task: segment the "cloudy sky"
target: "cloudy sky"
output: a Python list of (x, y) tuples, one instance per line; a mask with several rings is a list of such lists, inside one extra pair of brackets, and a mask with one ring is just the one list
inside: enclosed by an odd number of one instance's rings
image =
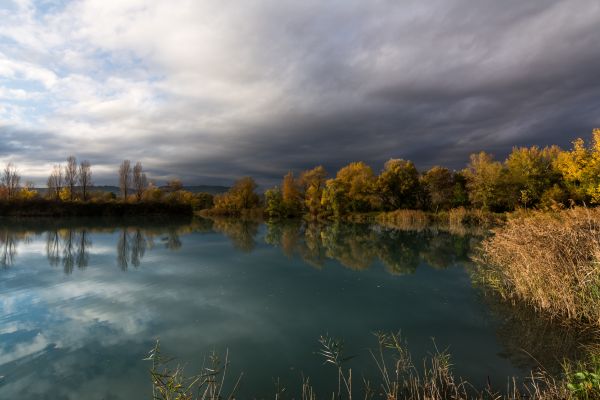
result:
[(51, 167), (71, 154), (91, 160), (96, 183), (115, 183), (117, 164), (124, 158), (142, 162), (155, 180), (179, 176), (188, 184), (227, 184), (240, 175), (254, 175), (262, 185), (270, 184), (289, 169), (296, 171), (322, 163), (331, 171), (353, 160), (364, 160), (378, 170), (389, 157), (413, 159), (421, 169), (438, 163), (460, 169), (471, 152), (484, 149), (503, 157), (512, 146), (556, 143), (565, 147), (577, 136), (589, 137), (592, 128), (600, 125), (600, 3), (596, 0), (362, 0), (243, 0), (0, 0), (0, 162), (14, 161), (24, 178), (43, 183)]

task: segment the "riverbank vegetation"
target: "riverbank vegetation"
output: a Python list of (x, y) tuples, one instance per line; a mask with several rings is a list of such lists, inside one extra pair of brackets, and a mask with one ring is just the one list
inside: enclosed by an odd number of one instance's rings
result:
[[(266, 191), (262, 199), (255, 191), (257, 186), (252, 178), (246, 177), (236, 183), (229, 192), (216, 197), (211, 213), (218, 214), (240, 215), (262, 209), (269, 218), (303, 217), (309, 219), (343, 219), (351, 215), (388, 212), (407, 209), (433, 213), (448, 212), (448, 222), (456, 222), (461, 213), (463, 222), (487, 223), (494, 218), (493, 214), (483, 216), (483, 212), (502, 213), (522, 209), (553, 210), (580, 204), (593, 205), (600, 204), (600, 129), (595, 129), (588, 145), (581, 139), (577, 139), (570, 150), (564, 150), (556, 146), (544, 147), (516, 147), (503, 162), (496, 161), (492, 155), (484, 152), (471, 155), (468, 165), (458, 172), (441, 166), (435, 166), (426, 171), (419, 171), (410, 160), (390, 159), (378, 175), (365, 162), (353, 162), (338, 170), (334, 177), (329, 177), (322, 165), (305, 171), (296, 176), (291, 172), (285, 175), (280, 185)], [(394, 220), (393, 214), (382, 219)], [(481, 210), (476, 213), (470, 213), (464, 210)], [(457, 208), (463, 211), (449, 212)]]
[(481, 279), (505, 298), (525, 302), (553, 317), (600, 327), (600, 209), (575, 208), (556, 212), (544, 213), (539, 211), (516, 214), (502, 226), (494, 230), (494, 234), (483, 242), (479, 259), (481, 267)]
[(134, 202), (127, 202), (112, 200), (74, 201), (63, 201), (40, 198), (34, 198), (25, 200), (0, 201), (0, 216), (7, 217), (81, 217), (104, 216), (120, 217), (138, 215), (177, 215), (190, 216), (194, 213), (190, 203), (175, 201), (163, 201), (153, 200)]

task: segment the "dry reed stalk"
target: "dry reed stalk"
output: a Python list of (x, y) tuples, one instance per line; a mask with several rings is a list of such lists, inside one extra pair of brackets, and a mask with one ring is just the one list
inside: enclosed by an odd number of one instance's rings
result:
[(518, 215), (508, 220), (506, 224), (494, 231), (494, 235), (483, 242), (478, 260), (482, 266), (483, 276), (487, 283), (494, 287), (506, 298), (524, 301), (554, 317), (569, 320), (576, 320), (600, 327), (600, 209), (577, 208), (553, 213), (543, 212), (534, 212)]

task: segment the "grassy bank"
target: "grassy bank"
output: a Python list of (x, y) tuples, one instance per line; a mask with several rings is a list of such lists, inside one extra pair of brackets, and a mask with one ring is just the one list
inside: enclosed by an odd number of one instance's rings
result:
[(191, 216), (193, 212), (191, 205), (178, 202), (156, 201), (127, 202), (117, 201), (90, 201), (86, 202), (76, 201), (60, 201), (37, 198), (36, 199), (24, 200), (0, 201), (0, 216), (5, 217), (84, 217), (107, 216), (115, 217), (138, 216), (163, 215)]
[(522, 301), (553, 318), (557, 318), (572, 323), (579, 323), (600, 327), (600, 209), (577, 208), (556, 212), (532, 212), (515, 214), (502, 226), (494, 230), (494, 234), (483, 242), (478, 256), (480, 280), (508, 299)]
[[(310, 378), (302, 375), (296, 388), (282, 387), (279, 379), (274, 379), (273, 398), (277, 400), (286, 398), (308, 400), (315, 400), (319, 398), (348, 399), (356, 398), (397, 400), (401, 399), (420, 400), (504, 399), (508, 400), (527, 399), (549, 400), (568, 399), (600, 399), (600, 364), (596, 358), (585, 363), (565, 364), (562, 376), (554, 377), (542, 370), (534, 371), (524, 380), (510, 379), (506, 387), (494, 388), (489, 384), (482, 388), (476, 388), (467, 381), (457, 377), (453, 373), (450, 353), (436, 350), (419, 365), (415, 365), (399, 334), (376, 333), (377, 346), (370, 351), (371, 361), (365, 366), (375, 371), (378, 378), (374, 381), (367, 381), (360, 372), (356, 372), (348, 367), (347, 362), (352, 357), (348, 357), (343, 341), (326, 336), (321, 336), (316, 354), (322, 357), (325, 368), (333, 368), (337, 373), (337, 379), (333, 380), (328, 393), (319, 393), (311, 384)], [(212, 400), (236, 398), (238, 390), (243, 383), (243, 374), (238, 376), (227, 376), (230, 361), (227, 353), (223, 359), (215, 353), (210, 354), (202, 370), (197, 375), (187, 376), (182, 366), (174, 363), (173, 359), (162, 354), (158, 341), (146, 360), (152, 363), (150, 373), (154, 399), (195, 399)]]

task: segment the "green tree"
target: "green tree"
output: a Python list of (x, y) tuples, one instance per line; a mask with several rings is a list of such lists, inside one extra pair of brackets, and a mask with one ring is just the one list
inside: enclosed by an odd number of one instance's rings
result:
[(283, 204), (283, 197), (281, 191), (278, 186), (273, 188), (269, 189), (265, 192), (265, 210), (268, 216), (272, 218), (277, 218), (285, 216), (285, 208)]
[(469, 195), (467, 187), (467, 179), (463, 172), (453, 172), (453, 189), (452, 194), (451, 207), (465, 207), (469, 205)]

